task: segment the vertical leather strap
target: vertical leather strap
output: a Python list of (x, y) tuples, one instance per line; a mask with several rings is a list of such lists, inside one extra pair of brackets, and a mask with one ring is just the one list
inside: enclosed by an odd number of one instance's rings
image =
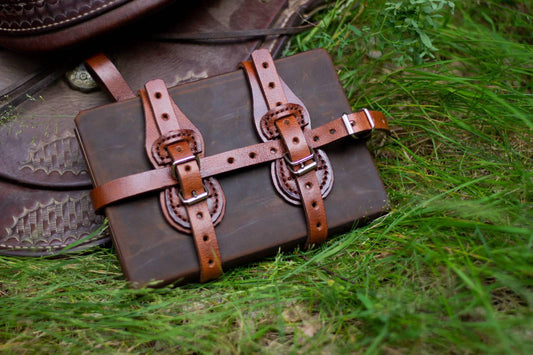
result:
[(115, 101), (120, 101), (136, 97), (135, 95), (113, 63), (103, 54), (103, 53), (99, 53), (88, 59), (84, 62), (88, 65), (88, 69), (93, 77), (98, 83), (102, 89), (108, 93)]
[[(308, 235), (306, 246), (323, 243), (326, 239), (328, 232), (326, 214), (320, 187), (315, 169), (316, 167), (315, 154), (306, 139), (300, 123), (292, 113), (285, 116), (274, 121), (288, 153), (287, 158), (293, 177), (296, 182), (306, 218)], [(259, 83), (269, 111), (288, 103), (287, 98), (283, 89), (281, 81), (276, 69), (272, 58), (268, 50), (257, 50), (252, 53), (252, 60)]]
[[(327, 237), (327, 221), (324, 204), (318, 179), (315, 171), (311, 171), (299, 176), (294, 173), (294, 178), (297, 184), (307, 222), (308, 238), (306, 243), (306, 247), (315, 244), (323, 243)], [(303, 132), (293, 115), (290, 117), (278, 120), (276, 123), (287, 150), (289, 159), (293, 162), (300, 161), (308, 157), (312, 157), (313, 154), (305, 139)], [(298, 169), (299, 165), (295, 168)]]
[[(191, 147), (191, 143), (187, 138), (182, 138), (170, 143), (165, 147), (171, 159), (173, 175), (179, 184), (179, 197), (187, 213), (200, 265), (200, 283), (219, 277), (222, 272), (221, 258), (215, 231), (207, 200), (208, 194), (201, 176), (199, 164)], [(148, 82), (145, 86), (146, 94), (141, 96), (149, 100), (156, 124), (162, 136), (166, 135), (172, 132), (178, 132), (184, 129), (180, 121), (188, 120), (181, 111), (175, 112), (176, 106), (171, 99), (165, 84), (161, 79)]]
[[(219, 277), (222, 273), (221, 258), (215, 231), (206, 200), (201, 198), (208, 193), (203, 185), (198, 163), (194, 160), (183, 164), (178, 164), (175, 171), (180, 185), (181, 194), (189, 220), (200, 265), (200, 282), (205, 282)], [(174, 162), (192, 155), (192, 152), (189, 145), (186, 141), (181, 141), (166, 147)]]

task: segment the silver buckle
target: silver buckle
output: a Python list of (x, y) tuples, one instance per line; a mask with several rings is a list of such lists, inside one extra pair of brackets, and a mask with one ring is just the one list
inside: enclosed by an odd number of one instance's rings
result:
[[(342, 118), (342, 120), (345, 126), (346, 130), (350, 136), (356, 139), (358, 139), (358, 138), (355, 134), (355, 132), (350, 122), (346, 113), (343, 113)], [(363, 111), (371, 127), (371, 134), (372, 134), (375, 128), (375, 124), (373, 119), (368, 109), (364, 108), (360, 111)]]
[(368, 109), (363, 107), (362, 112), (363, 110), (371, 126), (371, 132), (372, 134), (375, 128), (375, 124), (373, 119)]
[(348, 118), (348, 115), (345, 113), (343, 113), (342, 118), (342, 120), (348, 133), (352, 138), (357, 139), (357, 136), (355, 136), (355, 132)]
[(172, 163), (171, 168), (172, 175), (174, 179), (178, 180), (177, 167), (178, 165), (189, 162), (195, 160), (197, 161), (199, 167), (200, 163), (200, 161), (198, 156), (196, 155), (191, 155), (177, 160)]
[(202, 201), (208, 198), (208, 194), (207, 189), (204, 182), (202, 182), (204, 190), (204, 192), (200, 194), (197, 194), (197, 192), (193, 190), (192, 193), (193, 195), (194, 196), (188, 199), (185, 199), (182, 194), (181, 191), (178, 191), (178, 196), (181, 202), (186, 205), (192, 205)]
[[(182, 195), (181, 191), (178, 191), (178, 196), (181, 202), (186, 205), (191, 205), (202, 201), (208, 198), (208, 194), (207, 189), (204, 182), (202, 182), (204, 190), (201, 194), (197, 194), (195, 190), (192, 191), (193, 197), (186, 199)], [(171, 168), (172, 175), (176, 180), (180, 179), (178, 177), (177, 169), (178, 165), (189, 162), (195, 160), (196, 160), (199, 167), (200, 161), (198, 155), (191, 155), (186, 157), (179, 159), (173, 162)]]
[[(294, 162), (289, 159), (288, 154), (284, 155), (284, 158), (287, 164), (288, 169), (296, 176), (301, 176), (317, 168), (317, 163), (315, 159), (316, 155), (313, 149), (310, 147), (311, 154), (305, 157)], [(296, 165), (297, 166), (301, 167), (297, 170), (295, 170)], [(312, 160), (312, 162), (306, 165), (305, 163)]]

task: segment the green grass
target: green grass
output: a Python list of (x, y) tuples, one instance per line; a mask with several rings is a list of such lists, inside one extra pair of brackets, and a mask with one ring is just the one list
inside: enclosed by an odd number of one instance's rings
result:
[(128, 290), (112, 250), (100, 249), (80, 256), (51, 259), (0, 257), (0, 352), (86, 352), (275, 353), (528, 353), (533, 350), (533, 275), (532, 142), (533, 6), (528, 1), (458, 1), (453, 15), (445, 7), (436, 18), (436, 27), (426, 26), (422, 30), (435, 48), (418, 60), (412, 54), (421, 52), (421, 40), (396, 31), (384, 14), (385, 2), (376, 0), (356, 7), (356, 1), (330, 6), (315, 17), (320, 26), (295, 38), (287, 54), (324, 46), (332, 55), (353, 108), (368, 107), (386, 112), (393, 130), (390, 138), (376, 137), (368, 143), (391, 200), (392, 212), (370, 224), (335, 238), (316, 250), (279, 255), (275, 258), (226, 272), (219, 280), (205, 284), (194, 284), (174, 289)]

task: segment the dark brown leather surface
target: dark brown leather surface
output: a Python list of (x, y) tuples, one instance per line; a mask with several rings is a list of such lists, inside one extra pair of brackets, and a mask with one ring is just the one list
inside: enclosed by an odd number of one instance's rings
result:
[[(279, 247), (286, 249), (305, 244), (307, 233), (302, 207), (291, 205), (276, 193), (270, 178), (269, 163), (217, 176), (226, 197), (226, 214), (216, 230), (223, 267), (229, 267), (275, 253)], [(158, 193), (154, 192), (115, 204), (106, 208), (117, 253), (127, 279), (140, 286), (156, 279), (165, 283), (177, 280), (194, 281), (199, 278), (199, 266), (192, 236), (178, 232), (165, 221), (159, 205)], [(205, 151), (207, 156), (262, 142), (255, 130), (250, 92), (244, 72), (239, 71), (187, 84), (168, 90), (175, 102), (201, 131), (206, 143)], [(151, 169), (151, 165), (145, 154), (144, 141), (144, 119), (140, 99), (134, 99), (117, 104), (84, 112), (75, 120), (97, 185), (111, 180)], [(356, 220), (376, 217), (386, 210), (388, 201), (384, 189), (364, 143), (348, 138), (324, 147), (335, 172), (335, 182), (330, 194), (324, 201), (330, 235), (349, 230)], [(324, 124), (351, 110), (329, 57), (324, 51), (316, 50), (277, 61), (277, 68), (281, 77), (307, 106), (314, 128)]]
[(24, 52), (35, 52), (52, 51), (79, 44), (97, 36), (101, 36), (133, 22), (144, 16), (159, 10), (176, 0), (43, 0), (37, 1), (3, 0), (0, 4), (0, 46)]
[(30, 0), (26, 1), (20, 0), (2, 0), (0, 3), (0, 33), (6, 33), (17, 35), (44, 32), (78, 23), (97, 16), (102, 13), (108, 11), (131, 0), (38, 0), (40, 1)]
[[(262, 28), (290, 26), (299, 23), (298, 10), (307, 8), (318, 1), (293, 1), (281, 0), (261, 1), (203, 0), (187, 6), (187, 11), (175, 11), (164, 15), (173, 22), (158, 21), (159, 17), (150, 18), (145, 21), (146, 26), (116, 36), (125, 40), (117, 40), (94, 47), (80, 48), (78, 52), (93, 54), (94, 50), (103, 51), (110, 56), (134, 92), (143, 87), (146, 82), (155, 78), (163, 78), (168, 86), (234, 70), (239, 62), (247, 59), (254, 48), (264, 45), (273, 46), (279, 49), (286, 37), (273, 37), (263, 41), (258, 39), (223, 43), (162, 43), (143, 40), (143, 33), (149, 33), (153, 25), (153, 31), (162, 33), (185, 32), (210, 32), (220, 30), (244, 30), (252, 28)], [(44, 190), (62, 194), (64, 199), (81, 191), (88, 193), (91, 183), (73, 132), (74, 128), (73, 118), (81, 110), (111, 103), (110, 98), (102, 91), (86, 93), (73, 90), (65, 80), (58, 80), (50, 86), (34, 94), (10, 114), (2, 116), (0, 123), (0, 179), (6, 183), (5, 188), (10, 191), (4, 195), (13, 206), (4, 213), (24, 208), (16, 194), (22, 184), (34, 191)], [(40, 67), (46, 67), (52, 60), (60, 65), (81, 54), (77, 52), (60, 53), (54, 57), (29, 56), (0, 49), (0, 90), (12, 85)], [(8, 228), (15, 215), (11, 214), (0, 225), (0, 230)], [(0, 254), (4, 254), (13, 249), (0, 247)], [(33, 253), (49, 253), (42, 249), (36, 249)]]

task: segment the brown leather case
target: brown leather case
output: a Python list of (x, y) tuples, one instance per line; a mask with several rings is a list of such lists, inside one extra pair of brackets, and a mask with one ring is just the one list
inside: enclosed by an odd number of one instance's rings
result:
[[(306, 224), (302, 208), (288, 203), (276, 191), (272, 183), (269, 164), (262, 164), (216, 176), (226, 196), (226, 209), (224, 217), (216, 229), (222, 264), (224, 269), (276, 253), (280, 249), (292, 249), (306, 242)], [(136, 287), (146, 285), (159, 286), (176, 281), (187, 282), (199, 280), (199, 263), (192, 236), (177, 231), (165, 220), (159, 202), (159, 191), (119, 202), (105, 208), (116, 250), (126, 278)], [(209, 156), (262, 142), (254, 127), (251, 91), (244, 73), (240, 70), (168, 89), (172, 99), (203, 135), (205, 142), (205, 154)], [(81, 112), (76, 119), (77, 133), (95, 185), (100, 185), (111, 180), (153, 169), (145, 151), (145, 122), (140, 98)], [(332, 190), (324, 201), (330, 236), (350, 230), (356, 221), (371, 220), (387, 211), (388, 201), (384, 188), (364, 142), (347, 137), (322, 148), (329, 157), (335, 176)], [(351, 110), (328, 53), (322, 50), (315, 50), (275, 61), (281, 78), (303, 102), (310, 113), (312, 127), (319, 127)]]

